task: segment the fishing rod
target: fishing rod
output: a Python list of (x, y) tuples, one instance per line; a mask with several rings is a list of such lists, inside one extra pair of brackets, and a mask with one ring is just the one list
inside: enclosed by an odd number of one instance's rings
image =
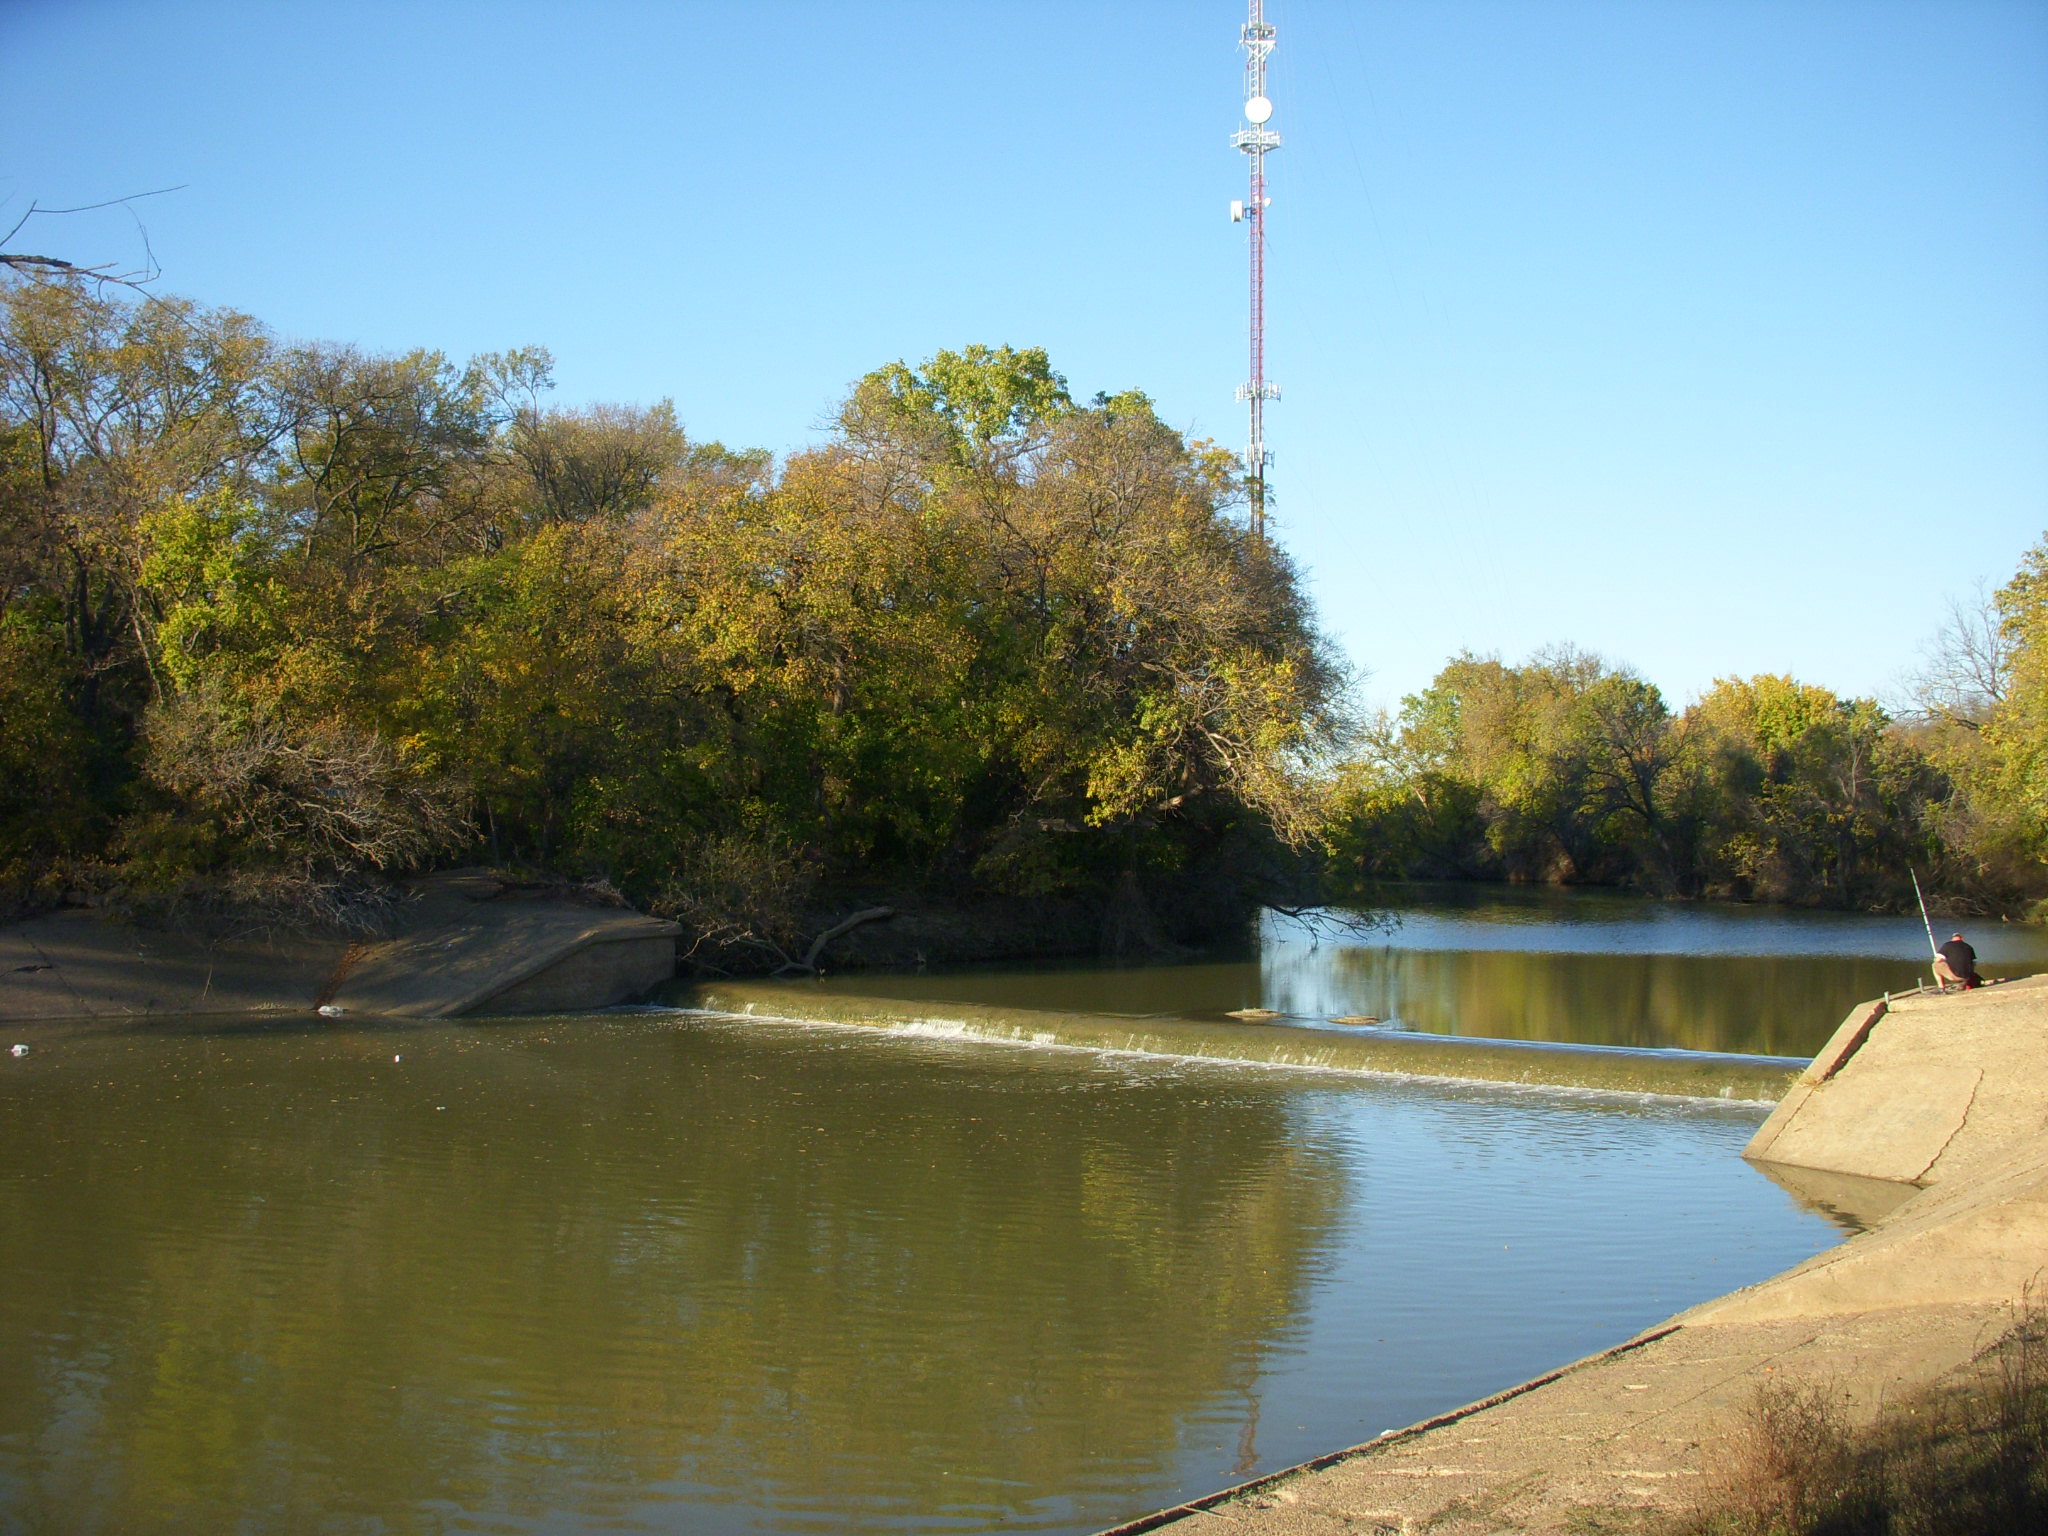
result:
[[(1925, 902), (1917, 877), (1917, 874), (1909, 864), (1909, 874), (1915, 889), (1917, 900), (1930, 947), (1930, 952), (1937, 962), (1940, 958), (1940, 951), (1935, 939)], [(1935, 976), (1936, 982), (1941, 981), (1938, 969)]]
[(1917, 874), (1909, 864), (1909, 875), (1914, 886), (1917, 900), (1929, 943), (1931, 954), (1938, 957), (1940, 952), (1935, 939), (1924, 898), (1917, 878)]

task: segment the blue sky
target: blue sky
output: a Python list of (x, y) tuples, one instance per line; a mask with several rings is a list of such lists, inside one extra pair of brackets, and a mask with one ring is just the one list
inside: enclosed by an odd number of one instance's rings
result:
[[(1277, 26), (1268, 368), (1286, 396), (1268, 415), (1280, 536), (1308, 571), (1321, 614), (1385, 700), (1418, 687), (1459, 648), (1517, 656), (1565, 639), (1635, 665), (1680, 704), (1720, 674), (1786, 670), (1850, 693), (1889, 690), (1956, 594), (2004, 577), (2048, 525), (2048, 0), (1270, 0)], [(1078, 392), (1143, 387), (1173, 423), (1241, 447), (1245, 250), (1226, 207), (1241, 191), (1239, 7), (1219, 0), (1153, 4), (251, 4), (0, 0), (0, 196), (63, 206), (176, 183), (185, 190), (138, 205), (169, 289), (252, 312), (286, 335), (467, 353), (543, 342), (568, 401), (672, 398), (694, 435), (785, 450), (812, 438), (849, 381), (878, 364), (977, 341), (1046, 346)], [(86, 261), (134, 257), (134, 226), (116, 211), (37, 223), (14, 244)]]

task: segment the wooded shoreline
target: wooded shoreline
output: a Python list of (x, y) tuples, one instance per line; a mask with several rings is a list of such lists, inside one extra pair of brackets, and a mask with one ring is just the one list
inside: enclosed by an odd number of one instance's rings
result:
[(2018, 916), (2048, 895), (2048, 551), (2037, 547), (1983, 613), (1958, 613), (1903, 714), (1781, 675), (1726, 680), (1680, 711), (1631, 670), (1563, 646), (1516, 664), (1465, 654), (1394, 711), (1370, 717), (1283, 549), (1245, 526), (1243, 464), (1164, 425), (1140, 390), (1077, 397), (1041, 349), (973, 346), (879, 367), (853, 384), (822, 444), (785, 457), (689, 438), (668, 404), (552, 406), (552, 359), (536, 346), (469, 359), (283, 342), (246, 314), (49, 275), (0, 275), (0, 857), (0, 917), (75, 903), (372, 932), (399, 879), (482, 862), (536, 881), (603, 888), (684, 928), (689, 959), (725, 973), (784, 966), (856, 906), (821, 915), (848, 890), (885, 891), (879, 905), (999, 910), (1031, 937), (1007, 952), (955, 922), (946, 958), (1173, 951), (1239, 935), (1261, 905), (1345, 904), (1384, 878), (1499, 878), (1898, 912), (1910, 906), (1909, 870), (1953, 910)]

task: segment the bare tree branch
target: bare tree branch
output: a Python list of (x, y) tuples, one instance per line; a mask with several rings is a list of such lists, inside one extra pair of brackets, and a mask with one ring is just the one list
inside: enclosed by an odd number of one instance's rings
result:
[(1970, 598), (1952, 598), (1945, 623), (1923, 649), (1923, 665), (1912, 681), (1913, 701), (1925, 714), (1974, 729), (1981, 727), (2005, 698), (2010, 680), (2012, 643), (2003, 628), (1994, 598), (1985, 582), (1979, 580)]
[(131, 205), (139, 200), (185, 189), (186, 183), (76, 207), (47, 209), (32, 201), (24, 213), (0, 240), (0, 245), (12, 240), (33, 217), (73, 215), (118, 206), (128, 210), (143, 241), (146, 260), (142, 269), (123, 273), (114, 271), (117, 262), (86, 266), (60, 258), (37, 254), (0, 252), (0, 265), (35, 276), (83, 278), (101, 284), (110, 283), (139, 290), (162, 275), (146, 228), (134, 213)]

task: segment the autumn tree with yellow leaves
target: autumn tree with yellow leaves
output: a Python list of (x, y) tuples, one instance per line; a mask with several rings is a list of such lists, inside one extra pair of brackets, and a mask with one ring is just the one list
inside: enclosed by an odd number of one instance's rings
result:
[(472, 360), (279, 344), (251, 319), (174, 300), (118, 298), (76, 282), (16, 279), (0, 294), (0, 707), (10, 719), (0, 800), (0, 872), (18, 899), (84, 881), (135, 889), (258, 879), (322, 888), (475, 857), (613, 883), (638, 899), (701, 915), (719, 882), (794, 898), (842, 883), (1086, 900), (1135, 886), (1242, 916), (1316, 833), (1317, 766), (1341, 735), (1342, 678), (1283, 557), (1231, 517), (1239, 469), (1225, 452), (1181, 438), (1137, 392), (1076, 401), (1042, 351), (973, 347), (875, 371), (853, 387), (828, 442), (784, 461), (689, 439), (669, 406), (553, 408), (547, 354), (536, 348)]

